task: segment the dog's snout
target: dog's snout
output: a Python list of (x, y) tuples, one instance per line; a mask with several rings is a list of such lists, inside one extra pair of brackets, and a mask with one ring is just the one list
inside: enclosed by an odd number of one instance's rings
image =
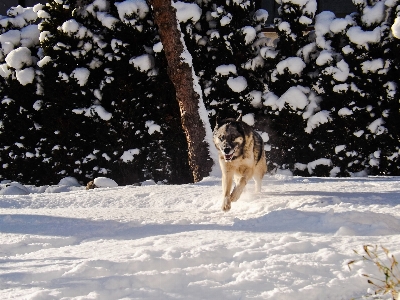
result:
[(225, 149), (224, 147), (224, 152), (225, 154), (229, 154), (231, 152), (231, 148), (230, 147), (226, 147)]

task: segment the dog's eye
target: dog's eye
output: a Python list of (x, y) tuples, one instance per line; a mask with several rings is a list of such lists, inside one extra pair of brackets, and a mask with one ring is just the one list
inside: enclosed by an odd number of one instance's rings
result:
[(239, 143), (239, 144), (243, 142), (243, 138), (242, 137), (238, 137), (234, 139), (234, 142)]

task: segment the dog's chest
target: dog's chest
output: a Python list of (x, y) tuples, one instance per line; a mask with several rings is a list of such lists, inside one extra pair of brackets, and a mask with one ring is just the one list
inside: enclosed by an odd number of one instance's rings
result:
[(239, 157), (231, 161), (227, 162), (225, 161), (223, 157), (221, 159), (221, 156), (219, 160), (221, 168), (224, 171), (237, 173), (241, 173), (246, 169), (250, 168), (254, 168), (254, 164), (255, 162), (253, 158), (247, 158)]

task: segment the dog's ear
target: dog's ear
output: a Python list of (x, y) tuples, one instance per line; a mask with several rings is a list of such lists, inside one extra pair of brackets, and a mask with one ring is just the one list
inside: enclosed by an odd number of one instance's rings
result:
[(237, 117), (236, 121), (241, 121), (242, 117), (242, 114), (240, 114), (238, 118)]

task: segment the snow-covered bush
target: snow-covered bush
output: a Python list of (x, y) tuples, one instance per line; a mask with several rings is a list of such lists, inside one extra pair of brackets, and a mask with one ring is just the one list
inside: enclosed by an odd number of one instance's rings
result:
[[(84, 183), (97, 176), (107, 175), (123, 185), (149, 179), (174, 183), (191, 182), (191, 176), (188, 169), (186, 144), (179, 120), (179, 111), (173, 88), (167, 77), (165, 59), (161, 48), (156, 55), (152, 47), (159, 42), (148, 4), (144, 0), (130, 1), (97, 0), (93, 1), (55, 0), (35, 7), (34, 17), (40, 16), (41, 22), (34, 32), (19, 14), (34, 11), (20, 7), (11, 10), (18, 13), (19, 27), (29, 27), (18, 32), (9, 25), (0, 38), (2, 42), (2, 77), (9, 78), (28, 105), (23, 107), (12, 98), (12, 88), (3, 83), (4, 98), (2, 104), (10, 110), (1, 120), (2, 165), (8, 172), (2, 172), (2, 178), (18, 179), (24, 182), (49, 184), (58, 182), (64, 176), (74, 176)], [(29, 178), (19, 178), (16, 170), (26, 169), (25, 164), (35, 158), (36, 167), (28, 167), (33, 175)], [(40, 134), (33, 140), (33, 132), (40, 129)], [(30, 87), (28, 94), (20, 93)], [(1, 24), (10, 24), (9, 18)], [(29, 81), (38, 82), (38, 88)], [(21, 122), (17, 128), (15, 120)]]
[(36, 12), (42, 5), (37, 5), (33, 8), (24, 8), (20, 6), (10, 8), (6, 16), (0, 17), (0, 163), (1, 169), (0, 178), (11, 178), (18, 181), (36, 183), (35, 171), (41, 172), (40, 164), (41, 158), (40, 139), (42, 122), (37, 118), (37, 109), (41, 106), (42, 92), (40, 80), (40, 71), (36, 64), (40, 57), (39, 38), (39, 32)]
[(153, 46), (158, 42), (149, 7), (145, 1), (109, 1), (104, 0), (88, 1), (82, 8), (77, 1), (62, 1), (58, 0), (49, 2), (43, 10), (44, 20), (41, 26), (41, 40), (46, 62), (43, 67), (44, 78), (45, 104), (42, 114), (50, 116), (47, 147), (51, 152), (49, 160), (54, 172), (62, 176), (68, 175), (77, 177), (83, 180), (103, 175), (113, 178), (121, 185), (150, 179), (172, 182), (186, 182), (190, 181), (187, 171), (187, 152), (182, 131), (179, 122), (179, 109), (176, 103), (172, 87), (164, 71), (160, 71), (154, 56)]
[[(265, 122), (268, 126), (269, 140), (271, 147), (267, 154), (270, 169), (276, 168), (294, 170), (296, 166), (302, 166), (314, 160), (310, 155), (309, 142), (311, 138), (309, 132), (320, 122), (324, 122), (330, 115), (321, 114), (315, 118), (314, 114), (318, 107), (319, 99), (311, 88), (311, 73), (313, 67), (307, 55), (302, 55), (309, 47), (312, 37), (307, 28), (313, 21), (316, 10), (316, 1), (312, 0), (296, 1), (286, 1), (280, 1), (279, 18), (275, 20), (275, 24), (279, 38), (276, 48), (266, 47), (261, 49), (262, 56), (265, 61), (266, 88), (263, 94), (263, 108)], [(298, 171), (303, 175), (309, 169), (300, 167)]]
[[(262, 80), (261, 68), (264, 63), (259, 51), (261, 43), (266, 42), (261, 30), (268, 17), (268, 13), (264, 10), (255, 10), (255, 1), (246, 0), (232, 1), (220, 0), (216, 1), (195, 1), (196, 4), (179, 2), (181, 6), (197, 5), (199, 14), (196, 18), (192, 17), (181, 20), (181, 27), (185, 35), (185, 42), (193, 57), (194, 69), (200, 80), (204, 93), (203, 97), (213, 127), (216, 117), (220, 119), (230, 117), (238, 117), (240, 113), (250, 125), (254, 125), (256, 118), (255, 113), (261, 105), (261, 95), (264, 88)], [(188, 12), (195, 13), (193, 7)]]
[[(262, 28), (268, 17), (268, 12), (256, 9), (256, 0), (184, 0), (173, 2), (187, 47), (192, 57), (194, 70), (202, 87), (204, 101), (213, 126), (216, 118), (236, 117), (241, 113), (245, 122), (256, 127), (263, 136), (270, 170), (277, 168), (299, 175), (323, 176), (376, 175), (399, 175), (400, 106), (398, 88), (400, 84), (400, 40), (396, 38), (400, 14), (399, 0), (364, 1), (354, 0), (357, 12), (340, 19), (331, 12), (322, 12), (315, 16), (317, 5), (316, 0), (280, 0), (279, 17), (274, 23), (280, 39), (274, 43), (263, 35)], [(187, 145), (181, 128), (179, 111), (174, 89), (168, 77), (166, 58), (152, 19), (151, 6), (144, 0), (51, 0), (45, 5), (37, 5), (33, 8), (18, 7), (10, 9), (8, 16), (0, 18), (0, 155), (2, 170), (0, 177), (27, 183), (52, 184), (67, 176), (75, 177), (83, 183), (98, 177), (107, 176), (122, 184), (151, 180), (180, 183), (191, 181), (187, 158)]]
[(357, 8), (357, 12), (344, 18), (336, 18), (332, 12), (322, 12), (316, 17), (315, 32), (316, 37), (315, 42), (317, 51), (314, 56), (318, 71), (314, 81), (314, 88), (322, 100), (319, 104), (321, 111), (327, 111), (332, 119), (312, 131), (313, 139), (311, 145), (316, 155), (322, 155), (332, 160), (332, 169), (336, 175), (345, 176), (362, 172), (377, 175), (398, 174), (399, 138), (398, 121), (399, 105), (397, 89), (398, 68), (395, 62), (393, 52), (394, 41), (390, 33), (390, 24), (393, 20), (394, 1), (353, 1)]

